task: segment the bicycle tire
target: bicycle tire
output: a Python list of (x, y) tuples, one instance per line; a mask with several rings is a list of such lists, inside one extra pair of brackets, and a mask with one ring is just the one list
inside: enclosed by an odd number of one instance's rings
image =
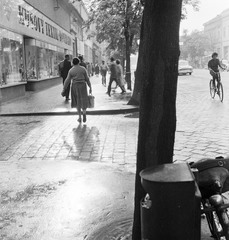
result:
[(227, 239), (225, 240), (229, 240), (229, 217), (227, 213), (227, 210), (223, 209), (225, 210), (220, 211), (216, 211), (219, 221), (220, 225), (221, 224), (223, 231), (223, 236)]
[(215, 89), (212, 78), (209, 83), (210, 90), (210, 94), (213, 99), (214, 99), (215, 95), (216, 91), (215, 93)]
[(218, 91), (218, 95), (220, 99), (221, 102), (223, 102), (224, 93), (223, 90), (223, 86), (221, 82), (219, 84)]
[(222, 233), (220, 232), (222, 232), (222, 228), (217, 215), (215, 212), (215, 214), (212, 212), (209, 212), (205, 213), (208, 225), (213, 238), (217, 240), (221, 240)]

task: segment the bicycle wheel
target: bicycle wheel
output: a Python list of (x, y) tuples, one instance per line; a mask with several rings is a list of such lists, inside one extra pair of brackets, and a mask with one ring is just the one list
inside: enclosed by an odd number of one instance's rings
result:
[(213, 238), (217, 240), (221, 240), (222, 238), (220, 237), (224, 234), (222, 234), (223, 231), (217, 215), (215, 212), (207, 212), (205, 213), (209, 228)]
[(229, 240), (229, 217), (226, 209), (225, 209), (221, 211), (218, 211), (216, 212), (218, 217), (219, 223), (221, 224), (223, 231), (223, 236), (224, 236), (226, 240)]
[(213, 82), (213, 80), (211, 79), (209, 84), (210, 90), (210, 94), (213, 99), (214, 99), (215, 95), (215, 88)]
[(218, 91), (218, 95), (220, 99), (221, 102), (223, 102), (224, 93), (223, 92), (223, 86), (221, 82), (220, 81)]

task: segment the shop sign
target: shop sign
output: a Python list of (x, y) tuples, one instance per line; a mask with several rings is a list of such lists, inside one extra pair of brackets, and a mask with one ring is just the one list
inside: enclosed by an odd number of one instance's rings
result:
[(0, 0), (0, 26), (10, 28), (10, 30), (14, 30), (21, 34), (30, 36), (36, 39), (49, 42), (58, 46), (63, 47), (70, 50), (72, 49), (72, 41), (71, 34), (66, 31), (59, 26), (41, 13), (28, 4), (21, 0)]
[(71, 45), (71, 38), (66, 34), (62, 31), (58, 29), (51, 24), (45, 21), (41, 18), (36, 15), (35, 13), (28, 10), (20, 5), (18, 7), (19, 24), (23, 25), (35, 31), (37, 31), (51, 38), (55, 39), (68, 45)]

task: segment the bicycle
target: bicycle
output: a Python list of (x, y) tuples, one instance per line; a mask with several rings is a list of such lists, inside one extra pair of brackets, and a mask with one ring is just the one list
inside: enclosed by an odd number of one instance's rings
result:
[(217, 240), (221, 240), (224, 239), (228, 240), (229, 238), (229, 218), (228, 214), (227, 209), (229, 206), (229, 204), (225, 204), (223, 198), (221, 194), (217, 194), (212, 196), (208, 199), (202, 199), (202, 205), (201, 214), (205, 214), (209, 228), (213, 238)]
[(222, 193), (228, 191), (228, 184), (227, 180), (229, 179), (229, 159), (225, 159), (221, 157), (214, 159), (205, 159), (198, 161), (195, 163), (190, 163), (191, 167), (198, 169), (198, 175), (195, 174), (202, 198), (201, 199), (201, 214), (205, 215), (211, 233), (213, 238), (217, 240), (222, 240), (224, 239), (229, 240), (229, 214), (227, 209), (229, 208), (229, 203), (225, 203)]
[(216, 94), (218, 94), (220, 101), (223, 102), (224, 93), (223, 90), (223, 86), (221, 81), (221, 77), (219, 72), (215, 72), (212, 70), (211, 70), (213, 73), (217, 75), (217, 83), (216, 87), (214, 83), (212, 78), (209, 83), (210, 90), (210, 94), (213, 99), (214, 99)]

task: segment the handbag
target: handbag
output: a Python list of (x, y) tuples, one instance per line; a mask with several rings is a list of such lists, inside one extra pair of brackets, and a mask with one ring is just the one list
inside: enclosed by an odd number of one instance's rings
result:
[(66, 90), (62, 90), (61, 95), (63, 96), (61, 97), (66, 97), (67, 93)]
[(95, 101), (94, 103), (95, 100), (95, 97), (94, 96), (90, 94), (89, 96), (88, 94), (88, 108), (94, 108)]

